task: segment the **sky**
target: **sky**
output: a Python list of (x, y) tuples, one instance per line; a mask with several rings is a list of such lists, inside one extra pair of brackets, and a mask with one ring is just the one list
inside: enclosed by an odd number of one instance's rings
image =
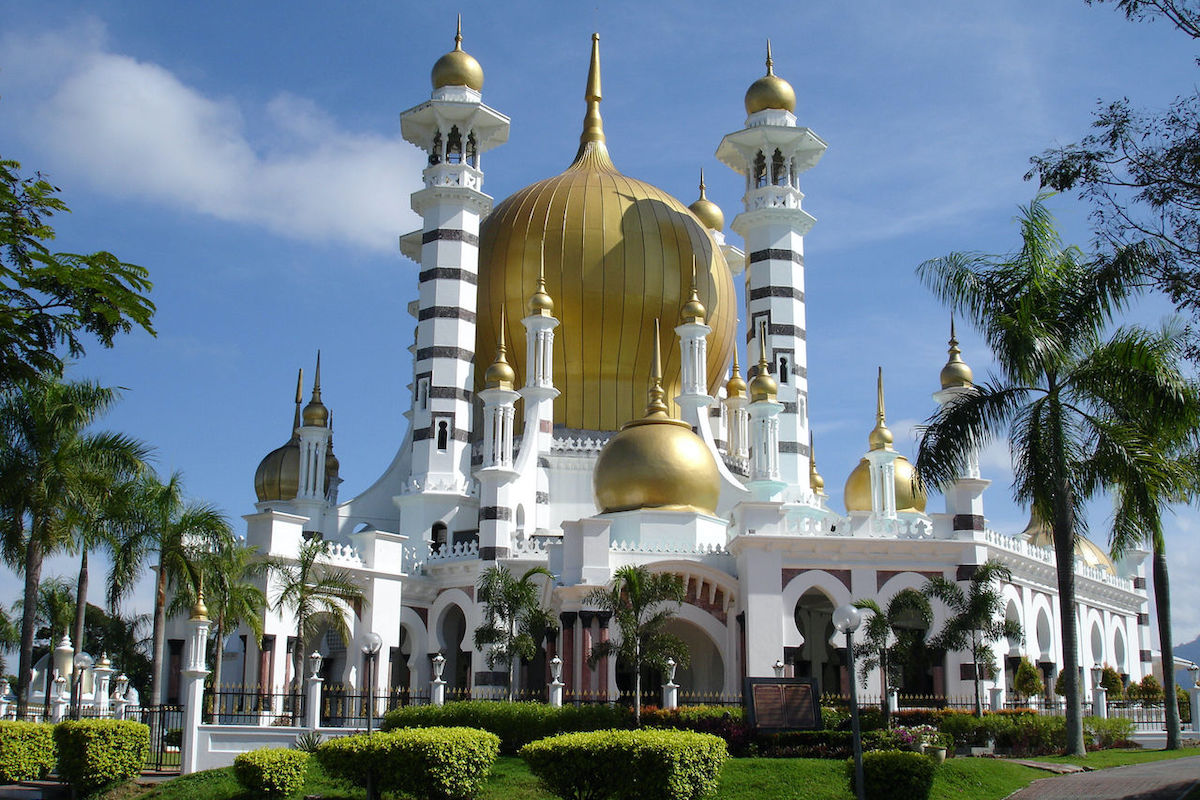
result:
[[(456, 12), (463, 15), (464, 46), (485, 69), (484, 102), (512, 118), (510, 142), (484, 156), (485, 190), (498, 200), (569, 165), (578, 144), (591, 31), (601, 33), (604, 124), (612, 157), (621, 170), (691, 203), (703, 167), (710, 196), (732, 221), (740, 205), (742, 178), (713, 157), (722, 136), (744, 127), (744, 89), (764, 72), (766, 38), (772, 38), (776, 72), (796, 87), (798, 120), (830, 144), (826, 156), (802, 178), (806, 209), (819, 220), (805, 242), (810, 407), (818, 463), (837, 510), (844, 480), (865, 450), (873, 420), (876, 367), (884, 369), (889, 424), (903, 453), (915, 457), (915, 427), (932, 413), (950, 318), (915, 275), (920, 262), (956, 251), (1008, 252), (1019, 244), (1013, 218), (1038, 190), (1023, 178), (1032, 155), (1082, 137), (1100, 100), (1126, 97), (1154, 109), (1194, 86), (1196, 46), (1164, 22), (1132, 24), (1109, 5), (1086, 6), (1081, 0), (961, 2), (611, 2), (600, 4), (533, 2), (205, 2), (0, 2), (0, 154), (55, 182), (73, 213), (53, 219), (63, 252), (108, 250), (152, 273), (157, 335), (126, 335), (110, 351), (94, 345), (67, 373), (123, 388), (123, 400), (103, 423), (153, 444), (160, 472), (182, 471), (190, 495), (217, 504), (243, 532), (242, 515), (254, 512), (253, 474), (260, 458), (289, 437), (295, 376), (322, 352), (323, 399), (333, 412), (345, 500), (368, 486), (389, 464), (405, 433), (413, 321), (404, 310), (416, 291), (417, 265), (399, 255), (398, 236), (420, 227), (408, 196), (419, 187), (423, 156), (399, 137), (399, 112), (429, 99), (431, 66), (453, 43)], [(1181, 508), (1167, 521), (1176, 642), (1200, 636), (1200, 545), (1196, 508)], [(983, 455), (989, 526), (1007, 533), (1023, 530), (1029, 512), (1013, 504), (1007, 445), (1000, 441)], [(1067, 242), (1089, 245), (1088, 206), (1068, 194), (1050, 200)], [(976, 333), (959, 325), (964, 359), (985, 379), (991, 358)], [(1089, 513), (1091, 536), (1106, 543), (1110, 506), (1099, 499)], [(1151, 297), (1130, 312), (1138, 321), (1156, 325), (1171, 308)], [(19, 580), (0, 567), (0, 602), (17, 597)], [(152, 595), (144, 579), (128, 606), (148, 612)], [(45, 574), (74, 574), (73, 558), (55, 557)]]

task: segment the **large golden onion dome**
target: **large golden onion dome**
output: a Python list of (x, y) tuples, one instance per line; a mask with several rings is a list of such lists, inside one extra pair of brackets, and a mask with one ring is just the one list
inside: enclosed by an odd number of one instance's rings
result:
[[(922, 487), (918, 484), (914, 467), (904, 456), (897, 455), (893, 461), (896, 510), (900, 512), (925, 512), (927, 497)], [(871, 484), (871, 463), (865, 456), (850, 474), (844, 488), (844, 501), (847, 511), (873, 511)], [(879, 368), (877, 383), (877, 401), (876, 424), (869, 435), (869, 444), (872, 451), (893, 449), (894, 436), (886, 424), (882, 369)]]
[(476, 91), (482, 91), (484, 79), (482, 67), (476, 59), (462, 50), (461, 15), (459, 15), (454, 49), (442, 56), (436, 61), (431, 73), (431, 80), (434, 90), (449, 86), (466, 86)]
[(952, 317), (949, 345), (949, 359), (940, 374), (940, 381), (942, 389), (969, 387), (973, 385), (973, 373), (971, 369), (961, 358), (961, 354), (955, 334), (954, 321)]
[(768, 73), (751, 84), (746, 93), (744, 101), (746, 111), (748, 115), (768, 109), (778, 109), (795, 112), (796, 98), (794, 90), (790, 83), (774, 74), (770, 40), (768, 40), (766, 65)]
[[(598, 37), (593, 37), (584, 128), (576, 158), (566, 172), (524, 188), (497, 205), (481, 225), (478, 321), (475, 354), (496, 353), (501, 306), (507, 310), (507, 339), (524, 342), (525, 302), (542, 266), (560, 325), (554, 338), (553, 381), (560, 394), (554, 404), (555, 424), (576, 429), (613, 431), (640, 414), (644, 401), (644, 383), (637, 377), (649, 374), (652, 344), (648, 335), (653, 319), (674, 319), (689, 295), (693, 257), (696, 263), (698, 296), (707, 310), (709, 393), (718, 391), (735, 347), (736, 301), (732, 277), (710, 232), (678, 200), (650, 185), (621, 174), (608, 156), (599, 108), (601, 100)], [(680, 355), (677, 347), (669, 347), (662, 377), (669, 404), (680, 389)], [(525, 347), (510, 351), (509, 361), (518, 374), (527, 374)], [(482, 369), (476, 371), (476, 390), (482, 389)]]
[[(1116, 576), (1116, 568), (1111, 558), (1104, 550), (1082, 534), (1077, 533), (1074, 545), (1074, 555), (1088, 566), (1106, 571)], [(1045, 523), (1036, 512), (1031, 510), (1029, 523), (1021, 535), (1032, 545), (1054, 549), (1053, 532), (1051, 526)]]
[(597, 460), (593, 475), (593, 484), (596, 504), (602, 514), (646, 508), (658, 508), (695, 511), (715, 515), (720, 489), (718, 469), (714, 458), (702, 439), (693, 432), (687, 423), (669, 416), (660, 379), (661, 362), (658, 341), (658, 324), (655, 320), (655, 340), (652, 347), (652, 382), (644, 417), (630, 421), (606, 443)]
[(292, 435), (288, 442), (267, 454), (257, 467), (254, 480), (256, 496), (259, 502), (292, 500), (298, 494), (300, 450), (299, 429), (301, 421), (302, 383), (303, 370), (298, 373), (295, 397), (295, 410), (292, 429)]
[(707, 198), (703, 169), (700, 170), (699, 197), (688, 208), (708, 229), (720, 231), (724, 229), (724, 214), (718, 205)]

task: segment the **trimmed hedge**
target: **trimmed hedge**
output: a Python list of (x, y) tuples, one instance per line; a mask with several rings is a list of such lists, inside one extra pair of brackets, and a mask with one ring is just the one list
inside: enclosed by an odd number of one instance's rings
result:
[[(886, 750), (863, 754), (864, 796), (867, 800), (927, 800), (933, 785), (935, 766), (932, 760), (918, 752)], [(856, 791), (856, 777), (854, 761), (849, 759), (845, 768), (852, 793)]]
[(0, 721), (0, 784), (43, 779), (54, 769), (56, 760), (52, 725), (19, 721)]
[(565, 800), (641, 800), (648, 797), (657, 800), (697, 800), (715, 791), (721, 768), (728, 756), (724, 741), (713, 735), (677, 730), (613, 730), (566, 734), (534, 742), (522, 748), (520, 754), (548, 791)]
[[(853, 735), (851, 731), (835, 730), (793, 731), (758, 736), (758, 742), (762, 756), (773, 758), (816, 758), (839, 759), (850, 757), (853, 752)], [(862, 732), (862, 746), (864, 751), (900, 749), (901, 743), (895, 731), (875, 730)]]
[(239, 754), (234, 760), (233, 771), (238, 783), (255, 796), (274, 798), (284, 798), (296, 793), (303, 787), (305, 780), (305, 771), (309, 757), (308, 753), (297, 750), (281, 748), (271, 749), (266, 748)]
[(1130, 746), (1135, 729), (1135, 724), (1132, 719), (1116, 717), (1105, 718), (1093, 717), (1085, 717), (1083, 721), (1086, 741), (1090, 744), (1101, 749)]
[(715, 735), (723, 739), (730, 753), (736, 755), (744, 755), (755, 740), (755, 733), (745, 720), (744, 709), (739, 706), (701, 706), (685, 706), (670, 710), (654, 709), (643, 709), (642, 720), (643, 727), (684, 730)]
[(499, 737), (501, 753), (514, 756), (524, 744), (550, 736), (570, 732), (632, 727), (633, 713), (627, 708), (603, 705), (565, 706), (557, 708), (538, 702), (479, 701), (451, 702), (442, 706), (406, 706), (387, 713), (379, 727), (384, 731), (412, 728), (445, 727), (469, 727), (487, 731)]
[(150, 730), (146, 725), (132, 721), (105, 719), (60, 722), (54, 729), (54, 738), (57, 749), (57, 770), (60, 780), (69, 784), (77, 795), (87, 795), (104, 788), (129, 781), (137, 777), (144, 767), (150, 751)]
[(366, 785), (368, 775), (374, 775), (377, 790), (412, 795), (429, 800), (459, 800), (474, 797), (486, 779), (499, 752), (500, 738), (486, 731), (460, 727), (429, 727), (398, 730), (370, 735), (362, 734), (330, 740), (320, 745), (315, 752), (318, 762), (331, 776), (361, 787)]

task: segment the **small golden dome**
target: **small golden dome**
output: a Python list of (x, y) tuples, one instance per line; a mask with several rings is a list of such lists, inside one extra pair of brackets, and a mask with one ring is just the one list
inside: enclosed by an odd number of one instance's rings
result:
[(973, 385), (973, 371), (961, 358), (961, 354), (955, 334), (954, 318), (951, 318), (951, 333), (949, 343), (949, 359), (941, 371), (940, 376), (941, 387), (945, 389), (957, 387), (969, 387)]
[(760, 329), (758, 338), (760, 347), (760, 357), (756, 373), (749, 383), (749, 389), (751, 402), (772, 401), (776, 400), (778, 387), (776, 381), (771, 377), (766, 356), (766, 328), (765, 323), (760, 325)]
[(313, 392), (310, 402), (303, 408), (302, 419), (304, 427), (328, 427), (329, 411), (323, 403), (321, 398), (320, 357), (320, 351), (318, 351), (317, 358)]
[(483, 70), (476, 59), (462, 50), (461, 15), (459, 15), (454, 50), (439, 58), (432, 69), (431, 77), (433, 88), (437, 89), (449, 86), (466, 86), (476, 91), (481, 91), (484, 80)]
[(298, 479), (300, 452), (298, 431), (301, 421), (302, 384), (303, 374), (301, 369), (298, 374), (295, 398), (295, 408), (292, 429), (292, 436), (286, 444), (272, 451), (265, 456), (257, 467), (254, 480), (256, 496), (259, 502), (290, 500), (295, 498), (298, 492)]
[(825, 482), (823, 478), (819, 473), (815, 459), (815, 451), (813, 447), (813, 440), (810, 433), (810, 487), (813, 492), (817, 494), (824, 494)]
[(745, 108), (748, 115), (767, 109), (781, 109), (794, 113), (796, 105), (796, 97), (793, 87), (785, 80), (774, 75), (770, 41), (768, 39), (766, 64), (768, 73), (754, 82), (748, 89), (745, 96)]
[(208, 621), (208, 610), (204, 601), (202, 588), (197, 591), (197, 599), (191, 610), (190, 619), (196, 621)]
[(691, 290), (690, 298), (682, 307), (680, 315), (680, 319), (682, 323), (691, 323), (704, 324), (707, 312), (705, 307), (699, 298), (697, 291), (695, 271), (695, 262), (693, 256), (693, 264)]
[(506, 349), (505, 336), (506, 316), (502, 306), (501, 313), (499, 334), (496, 358), (485, 372), (484, 379), (485, 389), (501, 388), (511, 390), (516, 380), (515, 372), (506, 359)]
[(719, 206), (707, 198), (703, 170), (701, 168), (699, 189), (700, 191), (699, 198), (691, 204), (688, 208), (700, 221), (706, 227), (711, 230), (723, 230), (725, 221), (723, 213)]
[[(915, 471), (910, 462), (902, 456), (898, 456), (894, 463), (894, 477), (896, 508), (898, 512), (925, 512), (927, 498), (925, 492), (919, 487), (916, 481)], [(847, 479), (844, 489), (844, 501), (847, 511), (872, 511), (870, 463), (864, 456)]]
[[(554, 304), (552, 297), (547, 293), (544, 275), (544, 247), (535, 291), (530, 297), (528, 303), (529, 312), (533, 316), (553, 316)], [(501, 306), (503, 314), (504, 306)]]
[[(1110, 556), (1101, 548), (1085, 536), (1077, 532), (1074, 547), (1074, 555), (1088, 566), (1106, 571), (1116, 576), (1116, 568)], [(1031, 510), (1030, 520), (1022, 535), (1029, 543), (1036, 546), (1054, 549), (1053, 532), (1051, 526), (1045, 523), (1036, 512)]]
[(720, 490), (719, 475), (715, 460), (702, 439), (693, 432), (687, 423), (668, 416), (661, 381), (661, 356), (656, 322), (652, 365), (653, 375), (645, 417), (627, 423), (606, 443), (597, 460), (593, 475), (595, 502), (602, 514), (646, 508), (688, 510), (715, 515)]
[(732, 373), (726, 384), (726, 396), (729, 398), (745, 398), (747, 395), (747, 385), (740, 373), (740, 366), (738, 362), (737, 350), (735, 346)]
[(886, 424), (882, 372), (883, 368), (879, 367), (877, 382), (877, 405), (876, 424), (869, 435), (869, 446), (870, 450), (891, 449), (894, 441), (894, 436)]

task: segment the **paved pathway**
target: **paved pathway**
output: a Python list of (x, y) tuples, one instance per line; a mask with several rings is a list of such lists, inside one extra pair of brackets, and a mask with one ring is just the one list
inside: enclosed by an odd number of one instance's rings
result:
[(1079, 798), (1089, 800), (1178, 800), (1200, 781), (1200, 756), (1195, 756), (1054, 777), (1038, 780), (1012, 795), (1007, 800), (1068, 800)]

